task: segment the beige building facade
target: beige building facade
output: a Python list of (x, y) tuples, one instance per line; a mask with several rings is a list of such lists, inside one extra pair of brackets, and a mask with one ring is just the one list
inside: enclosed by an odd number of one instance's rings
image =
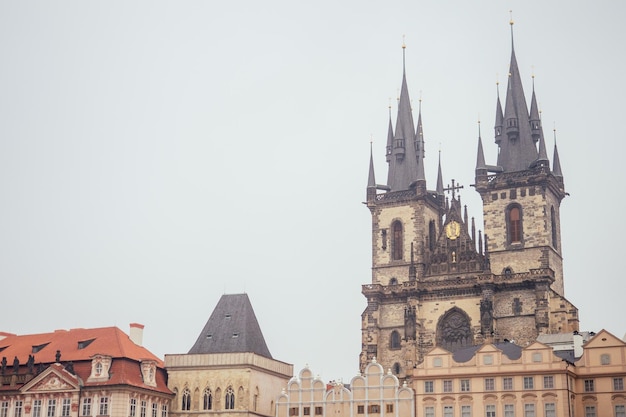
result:
[(463, 417), (480, 416), (495, 417), (499, 416), (510, 417), (520, 416), (529, 417), (622, 417), (626, 415), (626, 392), (623, 387), (626, 376), (626, 343), (603, 329), (582, 346), (583, 354), (574, 364), (556, 355), (552, 347), (537, 342), (523, 348), (511, 343), (486, 344), (452, 353), (440, 348), (435, 348), (425, 356), (425, 360), (411, 371), (410, 384), (415, 391), (416, 414), (428, 417)]
[(386, 373), (380, 364), (373, 360), (366, 366), (363, 374), (354, 377), (348, 386), (340, 382), (325, 383), (318, 377), (314, 376), (311, 370), (307, 367), (301, 370), (297, 377), (292, 378), (277, 400), (276, 417), (303, 417), (310, 416), (327, 417), (331, 416), (342, 417), (364, 417), (371, 416), (382, 417), (415, 417), (414, 391), (405, 384), (401, 384), (396, 376), (392, 375), (389, 369)]
[(165, 356), (165, 364), (168, 374), (168, 387), (176, 394), (170, 411), (171, 417), (248, 416), (273, 416), (276, 410), (275, 405), (276, 396), (287, 384), (293, 374), (293, 365), (273, 359), (267, 346), (247, 294), (231, 294), (222, 296), (196, 341), (187, 354), (169, 354)]

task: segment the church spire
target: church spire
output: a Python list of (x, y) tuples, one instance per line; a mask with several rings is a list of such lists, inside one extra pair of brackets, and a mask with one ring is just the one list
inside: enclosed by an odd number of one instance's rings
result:
[[(516, 58), (513, 40), (513, 22), (511, 19), (511, 37), (512, 47), (504, 114), (504, 133), (499, 142), (500, 149), (498, 161), (498, 165), (506, 172), (526, 170), (538, 157), (530, 122), (530, 118)], [(496, 134), (498, 122), (496, 120)], [(495, 140), (498, 142), (498, 135)]]
[(557, 145), (556, 140), (556, 129), (554, 129), (554, 144), (553, 165), (553, 175), (558, 178), (562, 181), (563, 177)]
[(444, 190), (442, 174), (441, 159), (441, 151), (439, 151), (438, 171), (436, 188), (436, 192), (438, 196), (444, 196)]
[(416, 138), (411, 106), (406, 78), (405, 59), (405, 46), (403, 43), (403, 71), (402, 84), (398, 101), (398, 111), (394, 134), (391, 143), (391, 152), (387, 151), (387, 160), (389, 164), (388, 178), (387, 185), (391, 191), (408, 190), (418, 178), (418, 154), (420, 151), (416, 147), (419, 138)]
[(416, 133), (415, 141), (415, 145), (417, 161), (417, 181), (425, 181), (424, 158), (425, 158), (424, 141), (422, 124), (421, 109), (421, 95), (419, 100), (418, 115), (418, 119)]

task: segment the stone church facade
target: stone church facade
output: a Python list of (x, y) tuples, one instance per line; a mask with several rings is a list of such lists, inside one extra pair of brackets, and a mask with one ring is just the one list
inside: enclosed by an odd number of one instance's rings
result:
[(477, 229), (474, 219), (470, 220), (458, 194), (459, 184), (445, 187), (440, 163), (435, 187), (429, 188), (426, 183), (424, 165), (424, 141), (420, 106), (416, 125), (413, 118), (405, 70), (403, 75), (395, 127), (390, 117), (386, 150), (388, 173), (386, 184), (377, 184), (371, 156), (366, 198), (366, 204), (372, 215), (372, 282), (361, 286), (368, 305), (362, 315), (362, 350), (360, 356), (361, 371), (373, 358), (400, 377), (407, 377), (434, 347), (441, 347), (451, 352), (473, 345), (511, 341), (528, 347), (540, 334), (578, 331), (578, 310), (565, 298), (560, 237), (560, 203), (566, 195), (556, 143), (551, 163), (548, 157), (534, 87), (530, 109), (527, 105), (513, 48), (504, 108), (497, 97), (494, 135), (499, 157), (493, 166), (485, 162), (482, 141), (479, 133), (474, 186), (483, 201), (483, 231)]

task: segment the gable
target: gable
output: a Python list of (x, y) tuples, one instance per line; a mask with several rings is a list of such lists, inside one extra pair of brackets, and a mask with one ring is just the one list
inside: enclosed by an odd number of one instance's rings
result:
[(39, 375), (22, 387), (20, 391), (24, 393), (51, 392), (68, 391), (78, 391), (80, 388), (80, 382), (78, 378), (65, 370), (59, 365), (55, 364), (48, 368)]
[(609, 332), (603, 329), (599, 332), (591, 339), (584, 345), (584, 349), (590, 349), (604, 347), (619, 347), (626, 346), (626, 343)]

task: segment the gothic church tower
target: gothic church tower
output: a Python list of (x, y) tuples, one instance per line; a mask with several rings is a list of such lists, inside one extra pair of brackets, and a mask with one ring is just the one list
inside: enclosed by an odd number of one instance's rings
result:
[(420, 104), (416, 126), (413, 118), (404, 66), (395, 130), (390, 115), (386, 152), (388, 176), (386, 185), (376, 184), (372, 154), (370, 160), (366, 204), (372, 215), (372, 282), (362, 286), (362, 293), (367, 299), (367, 306), (362, 315), (362, 351), (360, 357), (361, 369), (373, 358), (400, 377), (410, 377), (413, 368), (436, 345), (451, 351), (480, 343), (513, 339), (522, 346), (535, 340), (538, 334), (578, 330), (577, 309), (563, 297), (562, 265), (560, 252), (559, 203), (565, 195), (558, 157), (555, 149), (554, 169), (550, 172), (534, 91), (529, 115), (513, 51), (511, 61), (511, 73), (504, 114), (498, 99), (496, 121), (496, 141), (501, 149), (497, 166), (486, 166), (480, 136), (476, 172), (476, 188), (483, 200), (484, 234), (476, 230), (474, 219), (470, 220), (457, 192), (463, 187), (454, 183), (444, 189), (441, 162), (434, 191), (426, 186), (424, 163), (424, 139)]

